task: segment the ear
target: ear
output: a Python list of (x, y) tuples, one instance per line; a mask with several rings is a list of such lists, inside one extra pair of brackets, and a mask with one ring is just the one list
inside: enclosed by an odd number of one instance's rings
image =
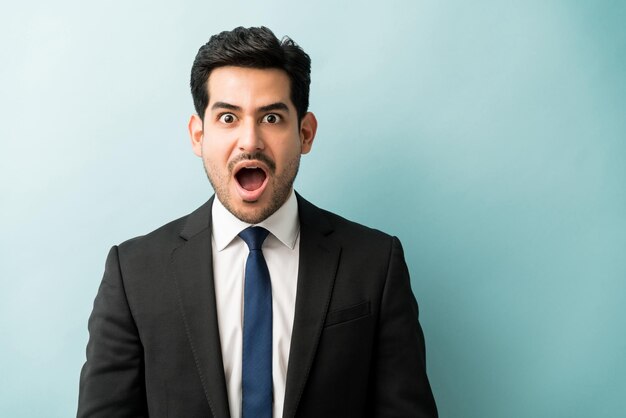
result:
[(188, 124), (188, 128), (192, 146), (193, 151), (196, 155), (200, 157), (202, 156), (203, 130), (203, 122), (197, 114), (193, 114), (190, 119)]
[(301, 121), (300, 128), (301, 154), (307, 154), (311, 150), (314, 139), (316, 134), (317, 126), (317, 121), (315, 115), (311, 112), (307, 112)]

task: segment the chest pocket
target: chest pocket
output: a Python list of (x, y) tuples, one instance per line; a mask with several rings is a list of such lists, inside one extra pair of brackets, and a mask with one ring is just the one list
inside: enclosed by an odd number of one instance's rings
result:
[(353, 306), (337, 310), (330, 311), (327, 315), (326, 320), (324, 326), (327, 327), (343, 323), (363, 317), (370, 315), (370, 302), (366, 301)]

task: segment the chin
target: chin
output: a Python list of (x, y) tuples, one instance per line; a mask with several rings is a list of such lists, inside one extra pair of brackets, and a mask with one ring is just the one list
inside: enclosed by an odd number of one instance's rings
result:
[(231, 211), (235, 217), (246, 223), (253, 224), (257, 224), (261, 222), (272, 214), (266, 215), (266, 212), (261, 209), (256, 210), (239, 210)]
[(259, 200), (255, 201), (244, 201), (238, 196), (232, 199), (221, 200), (225, 208), (237, 218), (245, 223), (256, 224), (262, 221), (270, 215), (267, 214), (269, 209), (268, 204), (261, 204)]

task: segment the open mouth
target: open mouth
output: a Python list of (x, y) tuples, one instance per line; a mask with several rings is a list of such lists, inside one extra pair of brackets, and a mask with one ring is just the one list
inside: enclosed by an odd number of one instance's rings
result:
[(259, 161), (247, 160), (236, 166), (234, 170), (234, 181), (235, 179), (237, 193), (244, 202), (253, 203), (257, 202), (262, 196), (268, 183), (269, 178), (268, 173), (268, 169), (266, 165)]
[(253, 192), (261, 188), (266, 180), (267, 176), (264, 170), (258, 167), (252, 166), (248, 167), (243, 167), (236, 172), (235, 177), (240, 186), (247, 191)]

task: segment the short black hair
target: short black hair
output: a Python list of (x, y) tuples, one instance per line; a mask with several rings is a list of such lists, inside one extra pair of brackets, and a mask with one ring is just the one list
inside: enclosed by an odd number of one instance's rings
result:
[(224, 31), (211, 37), (209, 41), (199, 49), (192, 66), (190, 86), (196, 112), (202, 120), (209, 101), (207, 84), (211, 71), (216, 68), (226, 66), (234, 66), (263, 69), (270, 68), (277, 68), (286, 72), (290, 80), (290, 91), (291, 99), (297, 111), (299, 123), (307, 112), (309, 104), (310, 70), (311, 63), (310, 58), (293, 40), (286, 36), (279, 40), (270, 29), (263, 27), (254, 27), (248, 28), (238, 27), (230, 31)]

